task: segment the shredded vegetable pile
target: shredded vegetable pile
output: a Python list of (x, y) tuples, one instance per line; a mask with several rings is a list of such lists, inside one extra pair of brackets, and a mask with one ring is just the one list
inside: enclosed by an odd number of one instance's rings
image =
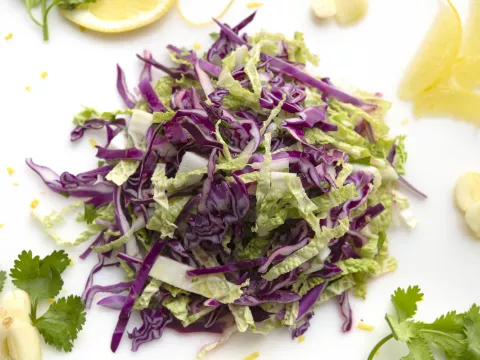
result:
[[(134, 351), (147, 342), (160, 338), (166, 327), (183, 333), (198, 332), (222, 333), (221, 343), (234, 331), (266, 334), (276, 328), (287, 326), (294, 339), (307, 332), (316, 307), (333, 298), (340, 304), (344, 332), (350, 330), (353, 321), (348, 292), (365, 298), (368, 279), (395, 270), (396, 262), (388, 253), (387, 231), (395, 214), (399, 213), (410, 226), (414, 221), (408, 213), (408, 200), (396, 190), (398, 182), (420, 194), (402, 177), (407, 156), (403, 137), (390, 137), (383, 118), (390, 105), (378, 94), (348, 94), (337, 87), (327, 78), (318, 78), (306, 72), (306, 63), (318, 64), (318, 58), (308, 51), (301, 32), (288, 39), (284, 35), (263, 32), (250, 36), (241, 32), (254, 18), (253, 14), (233, 28), (219, 22), (220, 32), (212, 35), (214, 43), (202, 58), (193, 51), (167, 46), (174, 66), (159, 64), (148, 51), (139, 57), (145, 64), (137, 89), (133, 92), (128, 89), (123, 71), (119, 66), (117, 87), (128, 109), (105, 113), (87, 108), (75, 117), (71, 140), (76, 141), (92, 130), (106, 129), (107, 143), (97, 147), (98, 168), (79, 174), (57, 173), (28, 159), (27, 163), (55, 193), (83, 199), (61, 211), (38, 217), (48, 234), (60, 244), (78, 244), (94, 239), (81, 258), (96, 254), (99, 260), (88, 278), (82, 298), (89, 309), (97, 293), (109, 294), (97, 304), (118, 310), (118, 322), (112, 338), (111, 349), (115, 352), (126, 330), (132, 311), (139, 311), (144, 324), (128, 333)], [(75, 241), (65, 241), (54, 230), (66, 212), (80, 210), (76, 220), (86, 222), (86, 229)], [(125, 281), (107, 286), (95, 285), (94, 275), (108, 266), (120, 266), (125, 272)], [(152, 69), (158, 69), (167, 75), (153, 82)], [(208, 345), (200, 355), (216, 346)]]

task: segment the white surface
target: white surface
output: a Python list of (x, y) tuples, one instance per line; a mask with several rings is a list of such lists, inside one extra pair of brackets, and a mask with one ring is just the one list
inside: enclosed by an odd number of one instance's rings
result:
[[(237, 335), (208, 359), (241, 359), (255, 351), (260, 351), (260, 359), (311, 359), (326, 358), (363, 360), (376, 342), (388, 332), (383, 314), (390, 310), (389, 297), (396, 287), (419, 284), (426, 295), (417, 316), (427, 321), (451, 309), (463, 311), (475, 301), (480, 301), (480, 288), (477, 281), (480, 270), (480, 244), (470, 236), (452, 201), (452, 189), (457, 177), (465, 171), (480, 171), (480, 154), (479, 130), (470, 125), (446, 119), (413, 120), (410, 104), (398, 102), (396, 89), (403, 70), (423, 36), (436, 11), (437, 0), (373, 0), (366, 18), (355, 27), (339, 27), (333, 22), (319, 22), (312, 16), (308, 1), (267, 0), (247, 30), (250, 34), (262, 28), (292, 34), (296, 30), (303, 31), (310, 49), (321, 56), (321, 64), (318, 70), (322, 75), (344, 80), (366, 90), (381, 92), (395, 103), (387, 119), (394, 133), (408, 133), (408, 179), (430, 196), (428, 201), (413, 200), (413, 209), (421, 223), (412, 234), (402, 229), (391, 234), (391, 252), (398, 258), (399, 268), (395, 273), (376, 280), (370, 284), (367, 301), (352, 300), (356, 325), (360, 319), (377, 327), (372, 333), (354, 329), (346, 336), (340, 331), (342, 321), (337, 304), (331, 303), (316, 311), (311, 328), (302, 344), (291, 341), (286, 329), (265, 337), (258, 335)], [(29, 215), (29, 204), (35, 197), (40, 200), (39, 211), (62, 206), (67, 201), (51, 193), (24, 164), (24, 159), (31, 156), (40, 164), (48, 165), (58, 172), (66, 170), (74, 173), (91, 168), (95, 164), (94, 151), (88, 143), (91, 133), (79, 144), (70, 144), (71, 118), (83, 104), (107, 111), (123, 106), (115, 90), (116, 62), (120, 63), (126, 72), (129, 85), (134, 87), (142, 65), (134, 56), (148, 47), (159, 60), (166, 59), (164, 47), (169, 43), (190, 48), (196, 40), (205, 46), (211, 42), (207, 34), (217, 29), (213, 25), (201, 28), (191, 27), (181, 21), (175, 9), (153, 26), (123, 35), (105, 35), (79, 31), (78, 27), (70, 24), (54, 10), (50, 19), (52, 40), (47, 44), (42, 41), (40, 29), (30, 21), (21, 0), (1, 0), (0, 5), (0, 97), (1, 101), (0, 154), (0, 223), (6, 224), (0, 231), (0, 268), (9, 270), (15, 257), (24, 249), (32, 249), (35, 254), (45, 255), (56, 248), (51, 239), (42, 234)], [(65, 355), (45, 346), (45, 359), (145, 359), (160, 358), (193, 359), (197, 350), (215, 336), (182, 336), (167, 330), (161, 340), (144, 346), (135, 355), (129, 352), (129, 342), (125, 338), (116, 356), (110, 352), (109, 345), (116, 318), (113, 312), (95, 307), (89, 313), (86, 325), (77, 342), (73, 353)], [(77, 263), (64, 274), (66, 293), (81, 294), (88, 272), (96, 259), (81, 262), (77, 257), (81, 249), (67, 249)], [(223, 20), (233, 25), (249, 13), (245, 0), (237, 0)], [(382, 351), (378, 359), (396, 359), (405, 349), (395, 352), (393, 345)], [(100, 274), (95, 282), (113, 281), (109, 274)], [(456, 1), (461, 12), (466, 13), (467, 0)], [(12, 177), (7, 174), (6, 166), (12, 166), (16, 172)], [(14, 38), (8, 42), (2, 39), (11, 31)], [(39, 77), (43, 71), (50, 73), (44, 81)], [(400, 125), (404, 117), (409, 119), (408, 125)], [(27, 85), (32, 86), (31, 92), (24, 91)]]

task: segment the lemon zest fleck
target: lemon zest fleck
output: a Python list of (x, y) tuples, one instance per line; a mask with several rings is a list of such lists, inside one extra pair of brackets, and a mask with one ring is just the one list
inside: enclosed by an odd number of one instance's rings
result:
[(254, 360), (258, 358), (260, 356), (258, 351), (256, 352), (255, 352), (245, 357), (244, 360)]
[(362, 322), (361, 322), (357, 325), (357, 329), (358, 328), (362, 330), (368, 331), (372, 331), (376, 328), (374, 326), (366, 324)]
[(98, 144), (96, 142), (92, 137), (91, 139), (90, 137), (89, 142), (92, 147), (94, 147)]
[(40, 76), (43, 80), (44, 79), (48, 76), (48, 72), (44, 71), (46, 72), (42, 72)]
[(305, 341), (305, 339), (306, 339), (304, 335), (301, 335), (298, 339), (298, 343), (301, 343)]
[(31, 209), (35, 209), (39, 204), (39, 200), (37, 199), (35, 199), (31, 202), (30, 207)]
[(52, 298), (49, 298), (48, 301), (51, 305), (52, 304), (56, 301)]
[(8, 41), (8, 40), (12, 39), (13, 35), (14, 34), (10, 33), (8, 35), (3, 38)]
[(15, 171), (14, 170), (12, 167), (8, 167), (7, 170), (7, 171), (9, 175), (13, 175)]
[(251, 9), (260, 7), (264, 5), (264, 3), (262, 2), (251, 2), (247, 3), (247, 8)]
[[(176, 7), (182, 19), (182, 20), (191, 25), (196, 26), (205, 26), (213, 23), (215, 21), (211, 20), (207, 21), (208, 22), (199, 23), (189, 20), (184, 14), (182, 10), (181, 11), (180, 1), (176, 1)], [(213, 18), (217, 20), (218, 20), (224, 16), (231, 6), (233, 4), (234, 0), (230, 0), (229, 2), (224, 9), (218, 16), (214, 16)]]
[(195, 50), (200, 50), (201, 48), (201, 44), (197, 42), (194, 42), (193, 47)]
[(16, 187), (20, 185), (19, 184), (18, 182), (14, 182), (13, 185), (14, 186)]
[(4, 227), (6, 225), (4, 224), (0, 224), (0, 229)]
[(402, 120), (401, 124), (403, 125), (407, 125), (409, 122), (408, 118), (406, 118)]
[(75, 264), (73, 258), (69, 257), (70, 262), (69, 265), (70, 266), (74, 266)]
[(29, 92), (30, 90), (31, 92), (31, 86), (27, 86), (26, 85), (25, 90)]

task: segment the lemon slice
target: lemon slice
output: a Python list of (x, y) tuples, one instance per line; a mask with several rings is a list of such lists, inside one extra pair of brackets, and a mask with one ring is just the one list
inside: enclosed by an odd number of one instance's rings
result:
[(416, 116), (421, 117), (427, 115), (450, 115), (456, 118), (459, 118), (475, 124), (480, 125), (480, 95), (472, 91), (447, 85), (442, 84), (431, 89), (421, 94), (415, 99), (414, 106), (414, 112)]
[(230, 8), (233, 3), (233, 0), (178, 0), (176, 6), (182, 20), (191, 25), (198, 26), (205, 26), (214, 23), (213, 18), (218, 20), (224, 16)]
[(461, 45), (462, 33), (462, 27), (461, 20), (454, 6), (448, 0), (448, 3), (442, 2), (441, 7), (432, 25), (419, 49), (407, 68), (406, 72), (399, 89), (399, 97), (406, 100), (414, 98), (423, 91), (439, 83), (450, 74), (450, 70), (455, 61)]
[(161, 18), (171, 7), (176, 0), (97, 0), (97, 2), (89, 4), (82, 5), (73, 10), (61, 10), (62, 14), (71, 21), (83, 27), (96, 31), (107, 33), (116, 33), (123, 32), (139, 28), (145, 26), (154, 22)]

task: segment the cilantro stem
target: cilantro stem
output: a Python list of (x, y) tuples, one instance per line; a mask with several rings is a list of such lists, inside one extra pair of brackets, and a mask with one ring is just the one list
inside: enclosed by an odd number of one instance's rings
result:
[(30, 317), (33, 325), (35, 325), (36, 321), (37, 321), (36, 314), (37, 310), (38, 300), (37, 298), (33, 298), (35, 299), (31, 301), (31, 312)]
[(42, 10), (43, 28), (43, 37), (45, 41), (47, 41), (49, 37), (48, 30), (48, 24), (46, 20), (47, 12), (47, 0), (42, 0), (41, 4), (42, 6)]
[(380, 340), (380, 341), (373, 349), (370, 354), (368, 358), (368, 360), (373, 360), (375, 355), (382, 346), (391, 339), (393, 338), (393, 334), (391, 334)]

